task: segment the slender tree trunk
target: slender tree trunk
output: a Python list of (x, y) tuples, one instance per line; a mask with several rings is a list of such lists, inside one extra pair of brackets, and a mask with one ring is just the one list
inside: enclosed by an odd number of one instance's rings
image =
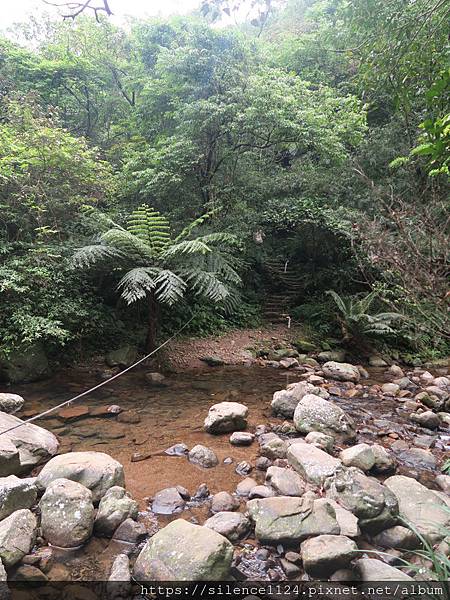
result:
[(158, 304), (156, 300), (155, 296), (152, 291), (149, 296), (148, 311), (148, 323), (146, 343), (146, 352), (149, 353), (153, 351), (156, 347), (157, 336), (158, 330), (158, 321), (159, 317)]

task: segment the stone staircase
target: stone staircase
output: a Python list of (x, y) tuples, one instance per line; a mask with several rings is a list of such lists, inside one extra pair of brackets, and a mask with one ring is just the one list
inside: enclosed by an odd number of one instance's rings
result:
[(266, 261), (265, 266), (268, 277), (268, 286), (266, 292), (266, 299), (264, 304), (263, 313), (266, 320), (273, 323), (287, 323), (290, 308), (294, 307), (297, 300), (303, 291), (304, 285), (301, 279), (301, 275), (295, 265), (281, 258), (271, 258)]

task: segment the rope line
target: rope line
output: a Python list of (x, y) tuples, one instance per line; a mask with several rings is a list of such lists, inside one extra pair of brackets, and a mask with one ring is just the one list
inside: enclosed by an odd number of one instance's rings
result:
[(123, 375), (143, 362), (160, 350), (181, 333), (189, 324), (193, 319), (195, 315), (193, 315), (186, 323), (164, 342), (154, 350), (125, 369), (114, 375), (108, 379), (60, 404), (43, 412), (31, 417), (16, 425), (0, 432), (0, 436), (15, 430), (21, 427), (53, 412), (83, 397), (84, 397)]

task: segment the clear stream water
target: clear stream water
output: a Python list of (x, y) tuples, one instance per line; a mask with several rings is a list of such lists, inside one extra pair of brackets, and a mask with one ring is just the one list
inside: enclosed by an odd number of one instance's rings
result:
[[(61, 442), (60, 452), (91, 450), (106, 452), (124, 465), (127, 488), (140, 505), (141, 517), (150, 529), (162, 526), (173, 517), (155, 516), (148, 512), (148, 498), (164, 488), (181, 484), (193, 495), (200, 484), (206, 483), (212, 494), (224, 490), (233, 492), (242, 477), (235, 472), (236, 463), (245, 460), (253, 464), (259, 447), (256, 441), (249, 447), (236, 447), (229, 444), (229, 434), (213, 436), (203, 431), (203, 422), (210, 406), (224, 400), (241, 402), (249, 408), (249, 432), (260, 424), (280, 425), (282, 421), (271, 414), (270, 403), (273, 393), (300, 378), (297, 372), (255, 366), (241, 367), (207, 368), (197, 371), (168, 375), (166, 388), (155, 388), (147, 381), (144, 370), (129, 373), (82, 400), (82, 404), (93, 411), (116, 403), (134, 423), (119, 422), (116, 417), (90, 416), (71, 422), (64, 422), (56, 415), (50, 415), (37, 423), (57, 434)], [(448, 438), (442, 430), (439, 435), (420, 428), (410, 422), (401, 402), (370, 393), (370, 385), (385, 382), (383, 371), (373, 369), (359, 397), (345, 398), (345, 384), (340, 384), (342, 395), (331, 398), (354, 418), (359, 429), (358, 442), (380, 443), (386, 446), (403, 439), (412, 447), (417, 441), (417, 436), (435, 436), (433, 453), (437, 461), (435, 468), (420, 464), (410, 458), (400, 459), (397, 473), (415, 476), (429, 487), (434, 487), (434, 477), (444, 459), (444, 449)], [(34, 415), (98, 383), (98, 371), (66, 371), (49, 380), (14, 388), (27, 400), (21, 417)], [(93, 538), (88, 547), (80, 551), (66, 554), (58, 567), (64, 571), (70, 570), (70, 578), (77, 579), (105, 576), (115, 555), (122, 551), (119, 544)], [(213, 448), (220, 461), (217, 467), (205, 469), (192, 465), (185, 457), (167, 456), (163, 451), (181, 441), (191, 448), (198, 443)], [(201, 524), (207, 517), (207, 507), (189, 509), (182, 514), (183, 518), (195, 517)], [(151, 456), (135, 463), (131, 460), (135, 453)], [(264, 475), (254, 469), (251, 476), (262, 482)], [(233, 464), (223, 464), (225, 457), (233, 457)], [(425, 443), (432, 438), (421, 438)]]

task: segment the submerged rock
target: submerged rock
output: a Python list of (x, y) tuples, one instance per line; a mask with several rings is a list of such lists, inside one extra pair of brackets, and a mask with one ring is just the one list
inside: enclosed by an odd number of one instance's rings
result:
[(94, 507), (92, 501), (92, 494), (90, 490), (79, 483), (66, 479), (60, 478), (52, 481), (47, 487), (45, 492), (40, 501), (39, 506), (41, 513), (41, 525), (42, 535), (50, 544), (65, 548), (72, 548), (80, 546), (88, 540), (92, 533), (94, 522)]
[(206, 431), (214, 434), (230, 432), (241, 430), (247, 428), (247, 421), (248, 409), (245, 405), (235, 402), (221, 402), (211, 407), (205, 420), (204, 425)]
[(164, 453), (170, 456), (185, 456), (189, 451), (188, 447), (183, 443), (179, 443), (167, 448), (164, 452)]
[(148, 581), (155, 580), (154, 573), (154, 560), (161, 561), (165, 567), (169, 580), (188, 581), (217, 581), (226, 580), (229, 575), (233, 553), (233, 546), (226, 538), (211, 529), (190, 523), (182, 519), (177, 519), (159, 531), (151, 538), (147, 542), (137, 558), (134, 569), (134, 576), (139, 581)]
[(352, 440), (355, 436), (355, 425), (353, 419), (334, 403), (311, 394), (307, 394), (300, 400), (294, 413), (294, 423), (297, 430), (303, 433), (308, 433), (312, 431), (318, 431), (334, 437), (340, 437), (345, 440)]
[(53, 458), (44, 466), (37, 479), (37, 485), (42, 489), (46, 489), (53, 480), (63, 478), (80, 483), (92, 491), (92, 499), (94, 503), (99, 501), (109, 488), (117, 485), (123, 487), (125, 483), (123, 467), (120, 463), (108, 455), (100, 452), (89, 451), (87, 452), (73, 452), (57, 456)]

